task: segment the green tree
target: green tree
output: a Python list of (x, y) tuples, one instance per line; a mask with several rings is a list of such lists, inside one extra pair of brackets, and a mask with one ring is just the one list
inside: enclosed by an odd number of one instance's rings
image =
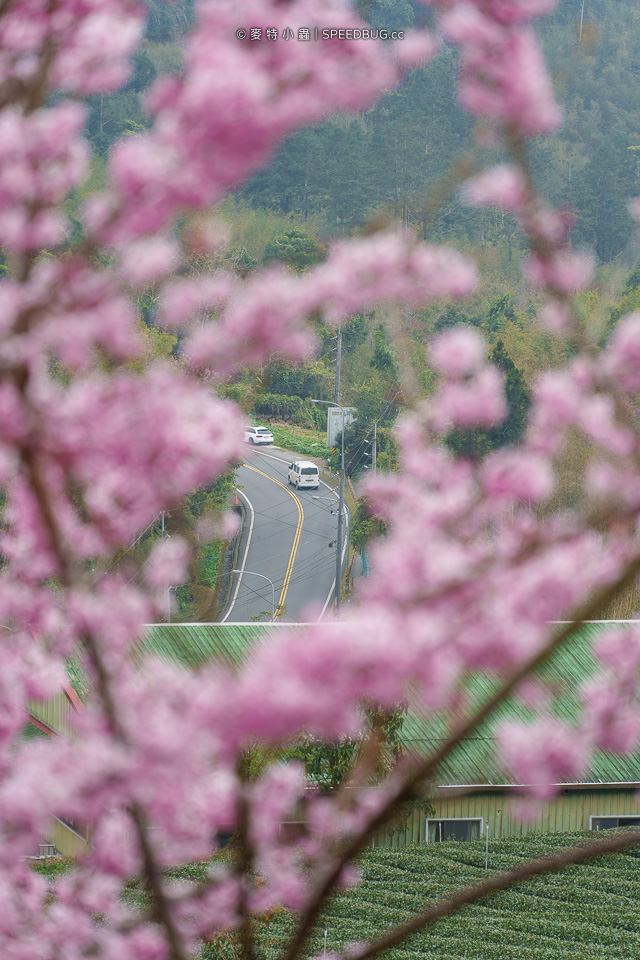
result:
[[(349, 475), (355, 478), (372, 465), (372, 448), (374, 436), (374, 423), (376, 427), (377, 463), (381, 469), (395, 469), (397, 451), (392, 428), (398, 413), (397, 395), (392, 390), (389, 396), (381, 396), (377, 384), (369, 384), (355, 393), (351, 405), (357, 409), (357, 419), (345, 430), (345, 464)], [(332, 469), (338, 471), (340, 464), (340, 437), (338, 436), (335, 451), (326, 459)]]
[(342, 334), (342, 348), (345, 353), (351, 353), (359, 346), (366, 342), (368, 334), (368, 327), (366, 319), (363, 315), (359, 315), (350, 318), (343, 323), (341, 328)]
[(297, 272), (301, 272), (318, 263), (323, 259), (323, 249), (319, 243), (299, 230), (293, 229), (283, 234), (277, 236), (265, 246), (263, 258), (264, 265), (274, 262), (281, 262)]
[(628, 277), (624, 292), (627, 293), (640, 288), (640, 264), (637, 264)]
[(501, 325), (505, 320), (513, 322), (516, 318), (515, 311), (513, 305), (513, 297), (509, 294), (504, 294), (493, 299), (490, 303), (487, 311), (486, 326), (490, 332), (495, 333), (499, 330)]
[(610, 261), (624, 249), (632, 234), (633, 224), (627, 208), (628, 200), (637, 190), (636, 161), (628, 151), (625, 132), (620, 131), (614, 137), (610, 128), (606, 132), (606, 137), (590, 157), (583, 171), (575, 178), (570, 200), (577, 213), (574, 235), (577, 242), (585, 243), (594, 248), (599, 258), (604, 262)]
[(148, 39), (156, 42), (179, 41), (193, 24), (194, 20), (194, 0), (181, 0), (177, 3), (167, 4), (159, 0), (144, 0), (144, 4), (150, 9), (146, 27), (146, 35)]
[(379, 195), (371, 177), (371, 154), (369, 148), (370, 135), (362, 117), (353, 119), (339, 116), (333, 118), (324, 125), (323, 134), (324, 147), (323, 174), (324, 211), (336, 234), (341, 235), (359, 226), (368, 218), (379, 203)]
[(295, 366), (289, 363), (283, 363), (281, 359), (275, 356), (266, 368), (263, 380), (263, 388), (264, 392), (305, 399), (310, 397), (318, 399), (328, 399), (331, 376), (325, 363), (319, 360), (309, 361)]
[(334, 741), (322, 741), (309, 737), (292, 746), (286, 753), (286, 759), (302, 759), (309, 779), (323, 792), (329, 793), (338, 788), (352, 770), (362, 752), (363, 743), (370, 742), (369, 735), (373, 733), (377, 748), (377, 755), (370, 761), (369, 776), (372, 782), (380, 781), (392, 768), (403, 752), (401, 733), (406, 713), (406, 706), (399, 703), (394, 711), (383, 710), (375, 704), (369, 702), (362, 705), (363, 719), (368, 729), (362, 738), (344, 738)]
[(286, 139), (269, 165), (254, 176), (242, 189), (241, 196), (255, 205), (280, 210), (286, 213), (299, 213), (304, 221), (313, 213), (323, 209), (325, 204), (325, 172), (324, 159), (326, 134), (324, 125), (297, 131)]
[(370, 361), (370, 366), (394, 379), (396, 378), (396, 365), (393, 351), (388, 343), (382, 326), (379, 326), (374, 333), (374, 351), (372, 359)]
[(460, 325), (465, 325), (477, 327), (481, 327), (483, 323), (481, 318), (476, 316), (470, 316), (459, 308), (458, 306), (452, 303), (448, 305), (444, 312), (436, 319), (434, 326), (434, 332), (439, 333)]
[(356, 0), (356, 7), (361, 17), (377, 29), (385, 28), (389, 30), (401, 30), (412, 26), (415, 19), (415, 11), (409, 0)]
[(526, 427), (528, 412), (531, 405), (531, 396), (521, 371), (516, 367), (506, 351), (502, 341), (498, 341), (491, 355), (491, 360), (503, 373), (505, 377), (505, 393), (508, 411), (507, 416), (503, 422), (497, 425), (488, 432), (492, 449), (496, 449), (505, 445), (512, 445), (518, 443), (522, 436)]
[(522, 373), (515, 365), (504, 348), (502, 341), (498, 341), (490, 357), (491, 361), (503, 372), (505, 379), (505, 392), (508, 414), (502, 422), (487, 430), (473, 429), (453, 429), (445, 439), (446, 445), (458, 456), (474, 460), (480, 460), (493, 451), (503, 446), (515, 444), (519, 441), (526, 427), (528, 411), (531, 404), (531, 397)]
[(349, 540), (354, 549), (359, 552), (365, 549), (368, 544), (372, 539), (384, 535), (387, 529), (387, 524), (383, 518), (372, 513), (370, 503), (366, 497), (358, 497), (356, 509), (352, 516), (349, 533)]

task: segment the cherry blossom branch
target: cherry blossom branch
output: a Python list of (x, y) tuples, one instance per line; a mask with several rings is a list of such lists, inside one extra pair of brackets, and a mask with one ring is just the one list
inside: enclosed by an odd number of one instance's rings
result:
[(598, 591), (572, 617), (557, 633), (546, 647), (512, 672), (493, 697), (489, 700), (455, 730), (454, 736), (447, 741), (440, 750), (424, 764), (424, 773), (417, 779), (426, 778), (433, 773), (455, 746), (463, 739), (469, 736), (478, 726), (492, 715), (496, 709), (518, 686), (525, 679), (534, 673), (586, 622), (593, 619), (598, 612), (605, 608), (627, 587), (634, 581), (640, 571), (640, 554), (637, 554), (628, 564), (618, 579), (608, 587)]
[[(337, 109), (365, 107), (398, 76), (372, 44), (244, 44), (235, 37), (237, 10), (233, 0), (201, 2), (179, 74), (159, 77), (145, 96), (154, 129), (115, 145), (108, 160), (108, 188), (89, 197), (81, 213), (86, 238), (70, 243), (63, 205), (90, 169), (82, 99), (122, 87), (143, 28), (141, 9), (133, 0), (108, 0), (86, 5), (64, 0), (35, 0), (27, 31), (19, 4), (0, 1), (9, 52), (2, 62), (7, 109), (0, 114), (0, 236), (11, 269), (0, 285), (0, 311), (6, 319), (0, 350), (0, 483), (7, 491), (1, 606), (5, 621), (23, 626), (8, 636), (0, 736), (0, 819), (4, 825), (0, 859), (16, 876), (53, 809), (95, 824), (90, 865), (59, 881), (57, 903), (63, 922), (48, 928), (47, 886), (16, 882), (26, 920), (9, 920), (1, 939), (24, 945), (34, 930), (51, 958), (65, 953), (187, 958), (195, 937), (211, 930), (237, 930), (245, 960), (256, 955), (251, 919), (278, 904), (303, 913), (289, 956), (299, 956), (326, 897), (367, 840), (435, 775), (443, 759), (598, 608), (636, 575), (638, 540), (629, 520), (640, 507), (626, 488), (603, 515), (603, 536), (592, 511), (546, 525), (532, 514), (507, 518), (510, 503), (526, 503), (532, 469), (540, 503), (558, 437), (577, 424), (606, 451), (610, 427), (635, 446), (627, 461), (636, 487), (638, 431), (632, 404), (640, 340), (623, 339), (617, 357), (586, 349), (567, 371), (576, 404), (568, 413), (557, 390), (535, 401), (542, 425), (521, 451), (498, 452), (478, 470), (446, 456), (436, 440), (454, 423), (485, 425), (505, 408), (502, 385), (479, 339), (431, 351), (445, 381), (438, 400), (399, 427), (407, 475), (378, 479), (380, 500), (396, 485), (413, 484), (411, 511), (389, 508), (390, 534), (378, 557), (377, 594), (371, 597), (377, 644), (342, 644), (341, 624), (309, 630), (301, 644), (278, 636), (232, 677), (209, 665), (194, 676), (151, 657), (136, 676), (129, 655), (166, 584), (184, 582), (189, 546), (179, 536), (155, 548), (136, 587), (104, 566), (165, 507), (222, 472), (240, 451), (241, 420), (207, 388), (159, 363), (141, 373), (122, 368), (135, 356), (136, 293), (151, 286), (158, 294), (159, 322), (180, 331), (199, 314), (218, 318), (197, 326), (184, 342), (183, 358), (216, 377), (245, 367), (285, 344), (291, 356), (302, 356), (307, 344), (299, 319), (322, 311), (332, 321), (381, 303), (421, 303), (469, 294), (477, 280), (472, 263), (451, 250), (406, 241), (391, 231), (335, 245), (325, 262), (298, 279), (272, 269), (241, 281), (222, 271), (212, 277), (178, 276), (181, 246), (170, 235), (177, 216), (210, 206), (264, 163), (284, 134)], [(357, 727), (358, 704), (369, 698), (388, 706), (417, 679), (425, 706), (454, 718), (458, 677), (486, 662), (515, 664), (487, 702), (453, 726), (443, 747), (416, 765), (398, 764), (378, 790), (370, 786), (380, 747), (374, 737), (363, 748), (348, 788), (332, 798), (311, 797), (299, 766), (274, 763), (251, 785), (242, 784), (235, 759), (251, 742), (285, 743), (307, 729), (320, 739), (347, 736)], [(530, 20), (550, 0), (433, 0), (442, 13), (442, 35), (461, 44), (462, 101), (524, 152), (524, 137), (548, 132), (558, 119)], [(536, 198), (523, 155), (506, 176), (519, 184), (516, 214), (531, 242), (530, 275), (565, 312), (572, 310), (570, 285), (585, 272), (566, 246), (567, 217)], [(94, 690), (72, 740), (16, 746), (26, 699), (53, 695), (72, 644), (79, 644)], [(310, 24), (324, 8), (347, 27), (352, 12), (318, 0), (248, 0), (247, 21), (271, 29)], [(211, 857), (211, 836), (234, 826), (238, 830), (237, 862), (202, 885), (171, 887), (164, 866)], [(597, 746), (612, 710), (625, 743), (634, 732), (629, 688), (621, 685), (622, 710), (592, 695), (574, 740)], [(505, 625), (526, 638), (519, 647), (490, 636), (490, 614), (498, 610), (501, 585), (509, 576), (517, 593)], [(152, 902), (134, 920), (120, 908), (121, 883), (138, 872)], [(592, 593), (594, 583), (610, 583), (579, 608), (573, 622), (549, 638), (544, 623)], [(276, 825), (303, 805), (311, 829), (303, 836), (280, 834)], [(430, 656), (459, 628), (442, 686)], [(610, 405), (590, 424), (579, 415), (581, 398)], [(445, 178), (425, 203), (425, 220), (460, 173)], [(496, 202), (496, 178), (484, 177), (484, 202)], [(536, 589), (552, 580), (554, 597), (536, 605)], [(51, 373), (50, 359), (71, 372), (63, 386)], [(123, 837), (118, 810), (129, 814), (134, 828)], [(406, 580), (392, 581), (405, 557)], [(213, 230), (202, 248), (217, 249)], [(315, 870), (307, 906), (309, 862)], [(419, 672), (426, 661), (436, 681)]]
[(330, 866), (313, 891), (295, 932), (283, 956), (283, 960), (293, 960), (300, 955), (328, 896), (337, 883), (344, 867), (360, 853), (367, 843), (391, 818), (398, 804), (414, 798), (420, 784), (434, 779), (440, 765), (462, 740), (470, 736), (480, 724), (487, 720), (520, 683), (543, 665), (555, 651), (573, 635), (585, 621), (591, 620), (597, 612), (607, 605), (634, 580), (640, 571), (640, 553), (627, 564), (621, 576), (610, 586), (599, 591), (579, 609), (569, 623), (563, 626), (547, 646), (513, 671), (489, 700), (456, 727), (454, 732), (437, 751), (404, 775), (400, 787), (392, 790), (385, 804), (357, 835), (350, 840), (334, 863)]
[(501, 872), (485, 881), (465, 887), (413, 917), (410, 921), (396, 927), (383, 937), (368, 944), (356, 953), (341, 953), (344, 960), (354, 956), (359, 960), (367, 960), (403, 942), (407, 937), (466, 906), (481, 900), (533, 877), (548, 874), (596, 858), (627, 849), (640, 843), (640, 831), (635, 830), (604, 839), (566, 848), (558, 853), (530, 861), (510, 870)]
[(140, 804), (134, 803), (131, 809), (131, 816), (136, 828), (142, 856), (144, 876), (153, 901), (153, 912), (157, 921), (161, 924), (166, 933), (172, 960), (189, 960), (189, 956), (184, 947), (182, 938), (174, 922), (169, 899), (165, 894), (161, 871), (158, 865), (150, 839), (148, 826), (144, 812)]
[(241, 957), (245, 960), (255, 960), (255, 944), (253, 928), (253, 920), (249, 906), (249, 894), (248, 885), (251, 881), (253, 866), (253, 852), (250, 837), (250, 808), (245, 790), (241, 789), (238, 800), (239, 814), (236, 834), (238, 851), (237, 857), (236, 870), (240, 887), (238, 910), (241, 921), (238, 936), (241, 947)]
[[(152, 911), (156, 919), (164, 928), (171, 951), (172, 960), (189, 960), (180, 933), (174, 921), (169, 898), (165, 893), (162, 881), (162, 872), (155, 856), (144, 811), (141, 805), (136, 802), (131, 805), (130, 813), (135, 826), (143, 864), (143, 873), (153, 901)], [(27, 447), (21, 452), (27, 469), (32, 488), (50, 536), (51, 546), (57, 557), (64, 583), (69, 588), (73, 582), (73, 564), (64, 545), (62, 536), (48, 492), (42, 479), (37, 460), (32, 449)], [(111, 678), (94, 638), (88, 632), (81, 640), (94, 670), (97, 682), (97, 691), (114, 738), (125, 746), (129, 746), (129, 739), (121, 723), (111, 688)]]

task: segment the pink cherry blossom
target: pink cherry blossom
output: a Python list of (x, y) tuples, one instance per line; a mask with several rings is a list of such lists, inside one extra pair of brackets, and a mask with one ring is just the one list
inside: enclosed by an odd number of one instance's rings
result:
[(629, 210), (634, 219), (640, 220), (640, 198), (636, 198), (630, 202), (629, 206)]
[(186, 322), (203, 313), (212, 313), (229, 300), (237, 284), (235, 278), (230, 274), (223, 271), (216, 271), (213, 275), (189, 279), (176, 278), (165, 284), (159, 303), (159, 322), (165, 327), (173, 329), (185, 326)]
[(463, 188), (463, 198), (469, 203), (475, 205), (498, 205), (509, 211), (516, 213), (521, 210), (528, 197), (528, 189), (521, 170), (513, 166), (501, 165), (485, 171), (481, 174), (466, 182)]
[(522, 502), (537, 502), (545, 499), (552, 493), (554, 482), (553, 472), (549, 462), (546, 458), (526, 452), (506, 450), (498, 452), (485, 463), (483, 478), (485, 489), (489, 495), (496, 498), (504, 497), (508, 500), (513, 498)]
[[(9, 274), (0, 280), (0, 480), (4, 496), (0, 546), (0, 620), (5, 626), (0, 703), (0, 952), (12, 960), (98, 956), (110, 960), (174, 960), (199, 954), (202, 939), (251, 924), (251, 915), (284, 906), (303, 915), (317, 886), (333, 871), (336, 886), (359, 879), (340, 851), (369, 842), (377, 817), (390, 816), (408, 775), (432, 781), (439, 766), (413, 750), (380, 784), (368, 777), (326, 797), (310, 787), (301, 765), (282, 762), (282, 750), (302, 738), (338, 741), (366, 736), (363, 702), (394, 712), (402, 703), (449, 731), (475, 710), (467, 681), (476, 669), (522, 694), (524, 676), (555, 647), (567, 620), (600, 590), (629, 582), (640, 555), (640, 438), (634, 404), (640, 385), (639, 318), (622, 318), (603, 351), (586, 349), (572, 295), (590, 282), (593, 264), (567, 247), (571, 215), (538, 197), (521, 155), (522, 140), (554, 130), (560, 117), (531, 20), (552, 8), (552, 0), (433, 0), (439, 34), (460, 47), (462, 103), (484, 122), (475, 149), (512, 148), (512, 162), (480, 172), (463, 189), (470, 203), (499, 205), (512, 214), (533, 251), (525, 270), (547, 298), (539, 320), (556, 335), (571, 335), (571, 360), (537, 379), (525, 437), (477, 462), (454, 456), (443, 441), (453, 428), (493, 427), (507, 414), (503, 380), (476, 332), (456, 328), (429, 345), (438, 384), (398, 422), (395, 435), (400, 470), (369, 478), (366, 499), (388, 530), (370, 549), (372, 571), (347, 615), (275, 633), (232, 668), (213, 661), (193, 670), (154, 655), (155, 639), (144, 625), (166, 612), (166, 587), (187, 581), (191, 549), (175, 531), (137, 562), (135, 549), (160, 517), (241, 459), (243, 413), (216, 396), (217, 384), (274, 354), (303, 359), (315, 346), (307, 317), (336, 321), (373, 308), (392, 309), (398, 322), (415, 306), (468, 295), (477, 287), (476, 266), (454, 249), (422, 243), (397, 226), (329, 244), (325, 261), (298, 277), (276, 266), (243, 277), (182, 262), (182, 254), (221, 253), (230, 237), (205, 211), (267, 162), (287, 133), (337, 112), (364, 109), (399, 80), (403, 68), (432, 56), (438, 44), (430, 34), (411, 35), (404, 46), (349, 40), (255, 43), (238, 37), (238, 6), (229, 0), (202, 1), (181, 50), (181, 71), (160, 77), (145, 96), (150, 130), (117, 143), (108, 158), (108, 186), (83, 205), (85, 236), (72, 238), (63, 209), (90, 169), (80, 98), (124, 84), (143, 28), (143, 7), (131, 0), (10, 0), (0, 16), (0, 235)], [(640, 729), (637, 701), (638, 631), (615, 628), (594, 645), (597, 664), (570, 726), (555, 718), (552, 686), (527, 700), (532, 722), (497, 726), (499, 761), (524, 798), (544, 801), (564, 782), (583, 777), (595, 750), (636, 750)], [(359, 26), (354, 9), (334, 2), (249, 0), (241, 15), (262, 30)], [(41, 842), (52, 816), (90, 826), (90, 849), (66, 875), (51, 883), (24, 863)], [(137, 297), (150, 286), (157, 301), (154, 323), (184, 333), (180, 359), (146, 363), (139, 334)], [(554, 464), (574, 434), (590, 451), (571, 510), (555, 508)], [(48, 739), (20, 740), (30, 699), (63, 698), (69, 708)], [(209, 861), (228, 832), (236, 831), (236, 857), (212, 862), (203, 882), (172, 881), (166, 871), (190, 861)], [(154, 892), (152, 914), (123, 900), (122, 887), (135, 874)], [(240, 774), (248, 750), (277, 758), (249, 783)], [(230, 521), (207, 516), (196, 531), (205, 538), (230, 534)], [(79, 699), (65, 676), (71, 662), (86, 689)]]
[(180, 584), (185, 581), (187, 572), (187, 565), (189, 558), (189, 551), (188, 544), (180, 538), (174, 537), (170, 540), (164, 540), (155, 546), (145, 572), (145, 578), (149, 584), (158, 588), (165, 588), (170, 585)]
[(561, 114), (554, 100), (550, 82), (534, 31), (530, 28), (521, 26), (508, 28), (497, 18), (489, 5), (483, 5), (482, 11), (470, 3), (458, 3), (442, 15), (441, 24), (445, 37), (460, 45), (463, 55), (460, 78), (460, 98), (463, 106), (473, 114), (491, 119), (505, 126), (516, 129), (526, 137), (548, 133), (555, 129), (561, 121)]
[(573, 320), (570, 308), (564, 303), (550, 301), (541, 308), (538, 314), (538, 318), (545, 329), (557, 336), (563, 336), (570, 332)]
[(605, 368), (608, 374), (615, 378), (626, 391), (633, 395), (637, 394), (640, 389), (640, 375), (639, 371), (640, 351), (640, 313), (636, 312), (623, 317), (616, 326), (605, 354)]
[(519, 726), (515, 724), (503, 724), (500, 730), (501, 752), (509, 771), (513, 773), (517, 782), (527, 785), (533, 796), (544, 799), (553, 795), (557, 789), (556, 785), (578, 778), (583, 774), (587, 756), (585, 747), (570, 728), (555, 719), (547, 718), (528, 726)]
[(396, 233), (384, 232), (356, 242), (335, 244), (326, 262), (309, 272), (306, 285), (312, 292), (313, 299), (309, 306), (314, 309), (322, 309), (333, 322), (384, 301), (406, 300), (413, 303), (424, 303), (444, 296), (461, 297), (473, 291), (476, 281), (476, 270), (472, 262), (452, 249), (410, 242)]
[(587, 287), (593, 277), (593, 261), (591, 257), (585, 254), (572, 254), (565, 250), (556, 255), (552, 261), (544, 261), (536, 256), (531, 256), (525, 264), (524, 273), (526, 278), (535, 285), (546, 285), (557, 291), (572, 294)]
[(175, 243), (167, 239), (157, 237), (142, 240), (132, 243), (122, 250), (121, 257), (123, 276), (134, 286), (148, 285), (172, 272), (178, 264), (180, 259), (178, 247)]
[(486, 368), (468, 380), (459, 382), (451, 382), (444, 385), (440, 393), (435, 421), (440, 430), (447, 424), (465, 429), (471, 427), (493, 426), (506, 416), (507, 410), (501, 374), (495, 368)]
[(4, 110), (0, 116), (0, 212), (2, 216), (0, 227), (0, 241), (10, 249), (21, 253), (57, 244), (64, 238), (65, 218), (57, 208), (74, 186), (81, 182), (87, 170), (88, 151), (79, 135), (84, 121), (84, 111), (80, 105), (63, 102), (49, 109), (40, 109), (25, 117), (17, 110)]
[[(339, 110), (367, 107), (380, 92), (394, 85), (401, 74), (380, 43), (336, 39), (320, 43), (264, 43), (258, 46), (237, 39), (237, 7), (230, 1), (202, 3), (198, 8), (198, 22), (185, 51), (185, 70), (182, 76), (160, 77), (148, 94), (147, 107), (157, 121), (151, 133), (119, 142), (111, 153), (110, 168), (116, 194), (100, 208), (94, 203), (86, 212), (89, 228), (112, 241), (126, 240), (164, 228), (182, 209), (207, 207), (265, 162), (285, 133)], [(324, 28), (329, 21), (336, 28), (358, 27), (358, 18), (345, 5), (302, 0), (291, 9), (259, 0), (251, 0), (242, 11), (256, 29), (294, 30)], [(423, 60), (433, 55), (437, 46), (427, 38), (407, 52), (411, 64), (418, 52)], [(212, 99), (216, 101), (217, 110), (210, 110)]]
[(469, 375), (478, 370), (484, 363), (486, 348), (479, 334), (470, 330), (457, 329), (441, 335), (430, 347), (431, 358), (437, 370), (449, 377), (456, 378)]

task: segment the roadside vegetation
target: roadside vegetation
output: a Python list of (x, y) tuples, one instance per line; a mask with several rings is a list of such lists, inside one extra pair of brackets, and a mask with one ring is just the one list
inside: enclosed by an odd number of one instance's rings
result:
[(281, 424), (270, 421), (269, 425), (274, 437), (274, 441), (276, 445), (292, 452), (315, 459), (323, 459), (327, 457), (326, 433), (318, 430)]

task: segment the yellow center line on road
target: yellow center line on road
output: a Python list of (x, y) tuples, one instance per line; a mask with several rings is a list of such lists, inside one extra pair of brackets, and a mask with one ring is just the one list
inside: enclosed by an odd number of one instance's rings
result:
[(304, 517), (304, 512), (302, 504), (297, 495), (281, 482), (262, 471), (244, 462), (243, 466), (259, 474), (280, 486), (291, 496), (297, 505), (298, 513), (298, 521), (296, 528), (292, 549), (290, 555), (281, 593), (273, 618), (274, 619), (278, 609), (283, 607), (287, 593), (293, 570), (293, 566), (300, 539)]

